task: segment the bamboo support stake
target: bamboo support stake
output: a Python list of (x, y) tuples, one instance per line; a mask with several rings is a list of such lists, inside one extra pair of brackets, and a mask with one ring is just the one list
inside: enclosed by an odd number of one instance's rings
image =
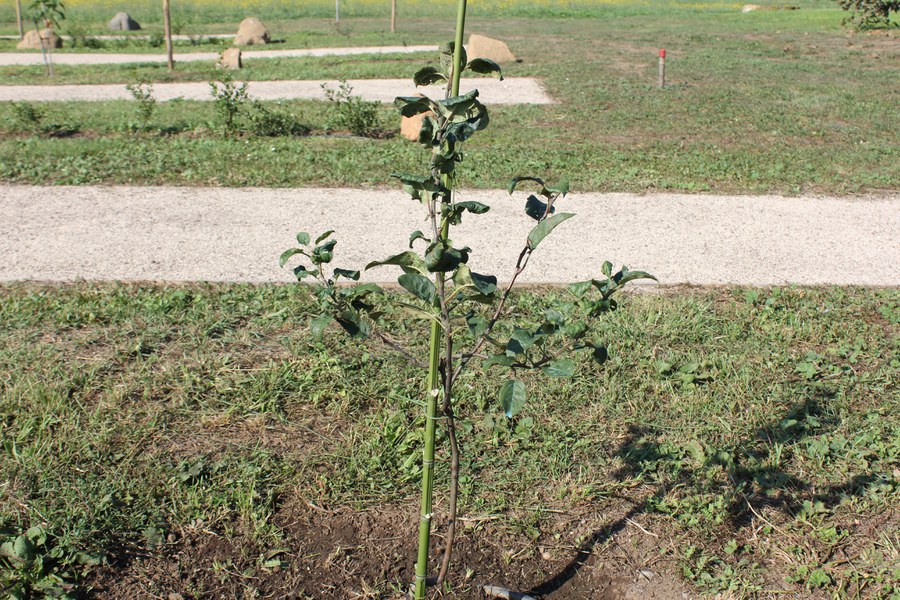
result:
[(18, 34), (20, 39), (24, 38), (24, 26), (22, 17), (21, 0), (16, 0), (16, 15)]
[[(441, 323), (434, 321), (431, 329), (429, 370), (427, 382), (426, 417), (426, 424), (423, 457), (422, 495), (419, 530), (419, 539), (413, 596), (415, 600), (424, 600), (426, 596), (431, 524), (433, 516), (433, 485), (436, 423), (438, 398), (441, 394), (440, 365), (441, 343), (442, 332)], [(459, 82), (462, 69), (462, 54), (466, 7), (466, 0), (459, 0), (458, 8), (451, 80), (451, 96), (459, 95)], [(449, 234), (449, 220), (442, 219), (439, 235), (441, 239), (446, 240)], [(444, 273), (437, 273), (435, 277), (443, 277)], [(435, 299), (436, 304), (441, 300)]]
[(174, 67), (172, 38), (169, 0), (163, 0), (163, 9), (164, 33), (167, 56), (167, 62), (168, 70), (173, 71)]
[(396, 33), (396, 0), (391, 0), (391, 14), (390, 29), (391, 33)]

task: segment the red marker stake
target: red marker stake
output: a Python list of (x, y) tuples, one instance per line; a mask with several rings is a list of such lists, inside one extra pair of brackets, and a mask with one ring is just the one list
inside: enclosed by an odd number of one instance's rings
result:
[(665, 86), (665, 65), (666, 49), (659, 49), (659, 72), (658, 87), (662, 90)]

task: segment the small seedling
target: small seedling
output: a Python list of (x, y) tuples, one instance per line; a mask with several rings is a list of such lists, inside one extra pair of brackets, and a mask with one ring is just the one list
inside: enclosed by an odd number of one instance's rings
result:
[(223, 133), (227, 136), (233, 135), (237, 129), (237, 119), (243, 107), (249, 99), (247, 91), (247, 82), (237, 85), (228, 77), (221, 80), (209, 82), (211, 95), (214, 99), (214, 106), (220, 118)]
[(141, 82), (126, 85), (126, 88), (137, 103), (137, 110), (140, 128), (144, 130), (147, 128), (156, 108), (156, 100), (153, 94), (153, 84), (142, 80)]
[(352, 95), (352, 87), (343, 79), (339, 84), (338, 89), (334, 89), (323, 83), (322, 88), (326, 98), (333, 106), (333, 117), (326, 128), (331, 129), (348, 129), (352, 134), (363, 137), (378, 137), (381, 132), (378, 121), (379, 103), (365, 100), (358, 96)]

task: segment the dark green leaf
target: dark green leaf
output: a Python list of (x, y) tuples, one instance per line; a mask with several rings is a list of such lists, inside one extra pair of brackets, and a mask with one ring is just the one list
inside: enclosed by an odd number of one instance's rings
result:
[(405, 289), (420, 299), (430, 303), (434, 300), (435, 294), (435, 287), (433, 283), (429, 278), (417, 273), (405, 273), (398, 278), (398, 283)]
[(568, 286), (570, 292), (579, 297), (584, 296), (589, 290), (592, 284), (593, 280), (584, 281), (573, 283)]
[(306, 269), (303, 265), (299, 265), (293, 269), (293, 273), (298, 280), (301, 280), (307, 277), (316, 275), (316, 272), (311, 270)]
[(552, 362), (546, 365), (543, 370), (546, 375), (554, 377), (567, 378), (574, 376), (575, 365), (573, 360), (569, 359), (561, 359)]
[(430, 242), (430, 239), (425, 236), (422, 231), (416, 230), (410, 234), (409, 241), (409, 248), (412, 248), (415, 240), (421, 239), (427, 241), (425, 242)]
[(528, 330), (520, 328), (516, 328), (508, 341), (506, 348), (506, 356), (514, 356), (523, 354), (535, 343), (535, 339)]
[(368, 322), (362, 319), (357, 313), (350, 311), (344, 311), (339, 315), (335, 319), (344, 330), (354, 339), (363, 339), (367, 338), (371, 331), (371, 327)]
[(466, 68), (476, 73), (493, 75), (497, 77), (502, 81), (503, 79), (501, 68), (496, 62), (486, 59), (480, 58), (476, 58), (469, 62)]
[(417, 142), (430, 147), (434, 144), (436, 135), (439, 129), (436, 121), (433, 116), (428, 115), (424, 118), (418, 135)]
[(444, 212), (452, 225), (457, 225), (461, 223), (461, 216), (463, 212), (467, 211), (474, 214), (484, 214), (490, 210), (490, 206), (474, 201), (464, 201), (455, 203), (451, 205), (445, 205)]
[(463, 248), (459, 249), (447, 246), (440, 242), (433, 242), (429, 248), (424, 258), (424, 264), (429, 272), (449, 272), (455, 270), (459, 265), (468, 262), (470, 248)]
[(484, 275), (473, 272), (470, 272), (470, 276), (473, 284), (478, 291), (485, 296), (489, 296), (493, 294), (497, 291), (497, 277), (490, 275)]
[(399, 179), (403, 186), (404, 191), (410, 195), (413, 199), (423, 201), (427, 199), (426, 194), (431, 193), (444, 192), (445, 188), (437, 183), (431, 175), (424, 176), (410, 175), (406, 174), (392, 173), (391, 177)]
[(384, 293), (381, 287), (373, 283), (365, 284), (342, 288), (340, 292), (341, 296), (349, 300), (354, 300), (365, 297), (373, 293), (383, 294)]
[(505, 366), (508, 367), (516, 363), (515, 358), (503, 355), (492, 355), (484, 360), (482, 363), (482, 368), (486, 370), (495, 365)]
[(545, 311), (545, 319), (550, 323), (560, 326), (565, 323), (565, 318), (563, 314), (557, 310), (550, 308)]
[(437, 102), (437, 107), (442, 116), (449, 118), (458, 115), (464, 115), (475, 105), (478, 94), (478, 90), (473, 90), (465, 94), (448, 98)]
[(315, 247), (310, 257), (313, 264), (325, 264), (330, 263), (333, 258), (333, 250), (337, 242), (336, 240), (330, 240), (322, 244)]
[(407, 117), (412, 117), (418, 114), (425, 113), (433, 110), (433, 102), (428, 98), (421, 96), (413, 96), (409, 97), (399, 97), (395, 98), (394, 104), (398, 107), (402, 116)]
[(478, 338), (486, 331), (488, 323), (487, 318), (477, 315), (467, 317), (467, 324), (470, 332), (473, 337)]
[(608, 277), (612, 277), (612, 270), (613, 266), (610, 261), (604, 261), (601, 266), (601, 270), (602, 274)]
[(564, 179), (560, 181), (560, 183), (555, 186), (545, 186), (546, 190), (552, 193), (561, 195), (561, 196), (565, 197), (569, 191), (569, 181)]
[(309, 325), (310, 332), (313, 338), (318, 341), (322, 340), (325, 328), (334, 320), (331, 316), (323, 315), (314, 318), (310, 320)]
[(658, 280), (656, 278), (648, 273), (641, 271), (629, 271), (624, 265), (619, 272), (612, 276), (613, 281), (614, 281), (621, 286), (630, 281), (641, 279), (650, 279), (656, 281)]
[(510, 380), (504, 383), (500, 391), (500, 403), (507, 417), (511, 418), (523, 408), (526, 401), (526, 389), (523, 382), (516, 380)]
[(427, 66), (416, 72), (413, 79), (416, 86), (426, 86), (438, 83), (442, 83), (447, 81), (447, 76), (433, 67)]
[(380, 266), (389, 265), (395, 265), (403, 268), (406, 273), (409, 269), (417, 271), (423, 274), (427, 274), (428, 270), (420, 256), (414, 252), (407, 251), (402, 253), (391, 256), (382, 261), (375, 261), (366, 265), (365, 270)]
[(296, 238), (299, 244), (304, 245), (308, 245), (310, 242), (310, 237), (309, 233), (305, 232), (298, 233)]
[[(453, 56), (455, 48), (455, 42), (451, 41), (444, 44), (439, 48), (441, 66), (445, 72), (450, 73), (453, 66)], [(461, 53), (460, 64), (464, 66), (467, 64), (467, 54), (464, 46), (460, 48)]]
[(305, 251), (299, 248), (292, 248), (282, 253), (279, 258), (279, 265), (282, 269), (291, 257), (295, 255), (300, 254), (306, 255)]
[[(534, 195), (529, 195), (526, 201), (525, 211), (528, 216), (538, 221), (547, 216), (547, 204), (543, 202)], [(549, 213), (552, 215), (556, 211), (555, 207), (551, 207)]]
[(334, 230), (328, 230), (315, 239), (315, 243), (318, 244), (327, 238), (334, 233)]
[(537, 183), (543, 187), (545, 183), (541, 179), (533, 177), (514, 177), (510, 182), (508, 188), (509, 194), (512, 194), (515, 190), (518, 184), (523, 181), (531, 181)]
[(537, 247), (544, 238), (548, 235), (561, 223), (570, 218), (576, 216), (572, 213), (558, 213), (538, 223), (528, 234), (528, 240), (529, 246), (533, 249)]
[(339, 268), (335, 268), (333, 273), (336, 278), (343, 277), (354, 281), (358, 281), (360, 277), (360, 272), (357, 270), (350, 270)]

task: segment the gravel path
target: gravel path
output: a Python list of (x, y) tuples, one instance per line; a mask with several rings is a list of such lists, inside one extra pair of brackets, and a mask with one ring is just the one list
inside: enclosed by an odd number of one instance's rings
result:
[[(417, 45), (419, 46), (390, 46), (335, 48), (264, 50), (242, 50), (242, 60), (252, 60), (260, 58), (280, 58), (338, 56), (369, 54), (384, 54), (436, 52), (437, 46)], [(54, 52), (53, 63), (59, 65), (85, 65), (147, 63), (166, 63), (166, 54), (162, 51), (153, 54), (113, 53), (76, 53)], [(13, 66), (44, 65), (40, 50), (30, 52), (0, 53), (0, 66)], [(219, 60), (220, 52), (174, 53), (174, 62), (211, 61)]]
[[(336, 267), (361, 268), (367, 261), (405, 250), (410, 231), (426, 228), (419, 205), (398, 191), (347, 189), (243, 189), (225, 188), (0, 186), (0, 280), (121, 280), (291, 282), (291, 274), (276, 265), (279, 253), (292, 245), (296, 231), (305, 230), (315, 235), (333, 227), (337, 230)], [(891, 196), (871, 199), (602, 194), (574, 194), (560, 203), (559, 210), (578, 213), (538, 248), (522, 281), (558, 283), (595, 277), (604, 258), (655, 273), (663, 284), (841, 284), (900, 286), (900, 193)], [(470, 264), (474, 270), (507, 278), (532, 222), (522, 214), (523, 196), (511, 198), (503, 191), (465, 191), (459, 196), (489, 204), (493, 210), (479, 218), (467, 214), (455, 238), (456, 244), (475, 248)], [(393, 281), (398, 273), (387, 267), (365, 274), (371, 281)]]
[[(101, 85), (0, 86), (0, 101), (76, 101), (133, 100), (124, 84)], [(483, 101), (488, 104), (550, 104), (554, 102), (536, 78), (507, 78), (502, 81), (491, 78), (463, 79), (462, 93), (477, 88)], [(248, 82), (248, 91), (253, 98), (264, 100), (291, 99), (324, 99), (322, 83), (336, 89), (340, 83), (335, 80), (299, 80), (295, 81), (272, 81)], [(391, 102), (399, 95), (429, 94), (433, 97), (442, 97), (442, 88), (435, 86), (416, 88), (411, 78), (403, 79), (382, 79), (348, 80), (354, 94), (373, 101)], [(153, 96), (161, 102), (177, 98), (206, 101), (212, 100), (209, 84), (205, 82), (189, 83), (153, 83)]]

